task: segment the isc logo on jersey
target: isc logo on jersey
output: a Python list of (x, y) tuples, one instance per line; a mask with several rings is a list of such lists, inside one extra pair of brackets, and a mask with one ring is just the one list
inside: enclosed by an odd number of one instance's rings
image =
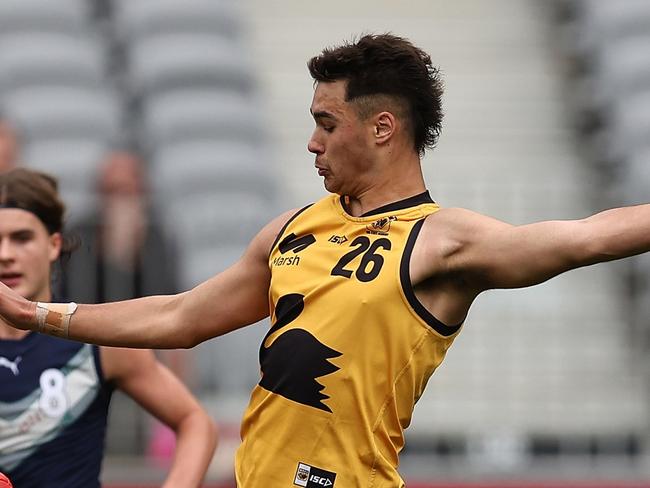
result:
[(294, 485), (300, 486), (308, 488), (333, 487), (336, 476), (336, 473), (331, 472), (302, 463), (299, 463), (294, 480)]
[(310, 476), (310, 482), (313, 482), (320, 486), (331, 486), (334, 484), (329, 479), (321, 477), (315, 475), (311, 475), (313, 476)]

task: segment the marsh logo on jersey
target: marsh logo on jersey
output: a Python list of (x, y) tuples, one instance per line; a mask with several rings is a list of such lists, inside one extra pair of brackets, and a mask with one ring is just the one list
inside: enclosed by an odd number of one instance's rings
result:
[(302, 236), (298, 236), (293, 233), (288, 235), (279, 243), (278, 248), (282, 254), (284, 254), (292, 250), (294, 254), (302, 251), (316, 242), (316, 239), (313, 234), (309, 234)]
[(336, 474), (304, 463), (299, 463), (294, 480), (294, 485), (309, 488), (320, 488), (333, 487), (335, 482)]
[(290, 250), (295, 255), (287, 256), (279, 256), (273, 259), (272, 264), (274, 266), (300, 266), (300, 257), (295, 254), (299, 253), (316, 242), (316, 238), (311, 234), (303, 236), (296, 236), (293, 232), (287, 236), (279, 243), (278, 248), (281, 254), (287, 254)]
[(397, 216), (387, 216), (379, 219), (366, 226), (366, 232), (370, 234), (379, 235), (388, 235), (390, 230), (391, 222), (397, 220)]

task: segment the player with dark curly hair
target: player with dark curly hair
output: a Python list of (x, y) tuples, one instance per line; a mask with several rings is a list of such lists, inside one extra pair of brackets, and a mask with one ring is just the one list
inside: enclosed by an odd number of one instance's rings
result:
[(611, 209), (581, 220), (541, 222), (517, 227), (464, 209), (442, 208), (428, 194), (421, 169), (421, 153), (435, 144), (441, 125), (441, 81), (428, 55), (403, 38), (387, 34), (362, 36), (358, 40), (325, 50), (308, 63), (316, 85), (310, 109), (316, 125), (307, 146), (330, 194), (311, 205), (285, 213), (263, 227), (236, 264), (186, 293), (100, 305), (33, 303), (0, 285), (0, 316), (16, 327), (102, 344), (162, 348), (190, 347), (270, 316), (273, 322), (260, 348), (261, 382), (254, 388), (242, 425), (243, 441), (235, 458), (238, 488), (277, 487), (403, 488), (397, 467), (414, 406), (463, 324), (473, 301), (483, 290), (532, 286), (572, 269), (650, 251), (650, 205)]

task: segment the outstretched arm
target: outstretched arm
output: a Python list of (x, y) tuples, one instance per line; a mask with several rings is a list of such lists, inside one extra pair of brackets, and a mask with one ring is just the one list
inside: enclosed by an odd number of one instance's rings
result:
[(441, 257), (442, 269), (462, 278), (462, 282), (475, 292), (495, 288), (515, 288), (535, 285), (566, 271), (601, 262), (615, 260), (650, 251), (650, 205), (639, 205), (607, 210), (581, 220), (565, 221), (548, 221), (519, 226), (514, 226), (469, 211), (458, 209), (449, 209), (441, 211), (429, 218), (426, 227), (432, 237), (437, 230), (444, 237), (432, 240), (435, 247), (434, 254)]
[(152, 351), (146, 350), (111, 348), (101, 348), (101, 355), (103, 370), (106, 378), (114, 381), (117, 387), (131, 397), (146, 410), (172, 429), (176, 436), (176, 444), (173, 462), (163, 488), (197, 488), (201, 485), (214, 454), (217, 443), (217, 429), (215, 423), (188, 390), (169, 369), (157, 361)]
[[(68, 338), (85, 342), (111, 346), (155, 348), (188, 348), (208, 339), (258, 321), (268, 315), (268, 291), (270, 280), (270, 272), (268, 266), (268, 254), (277, 234), (293, 212), (287, 212), (264, 227), (252, 241), (242, 257), (233, 266), (191, 290), (177, 295), (147, 297), (133, 300), (96, 305), (80, 305), (70, 321)], [(20, 329), (37, 330), (36, 303), (26, 300), (0, 282), (0, 319)]]

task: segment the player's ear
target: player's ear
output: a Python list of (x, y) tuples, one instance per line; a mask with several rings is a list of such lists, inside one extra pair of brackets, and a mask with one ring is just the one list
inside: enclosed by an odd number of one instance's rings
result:
[(54, 262), (58, 259), (61, 251), (62, 245), (62, 235), (58, 232), (49, 235), (49, 240), (48, 244), (49, 248), (49, 258), (50, 262)]
[(383, 144), (390, 140), (396, 129), (396, 120), (394, 115), (391, 112), (385, 111), (377, 114), (374, 121), (374, 132), (375, 142), (378, 144)]

